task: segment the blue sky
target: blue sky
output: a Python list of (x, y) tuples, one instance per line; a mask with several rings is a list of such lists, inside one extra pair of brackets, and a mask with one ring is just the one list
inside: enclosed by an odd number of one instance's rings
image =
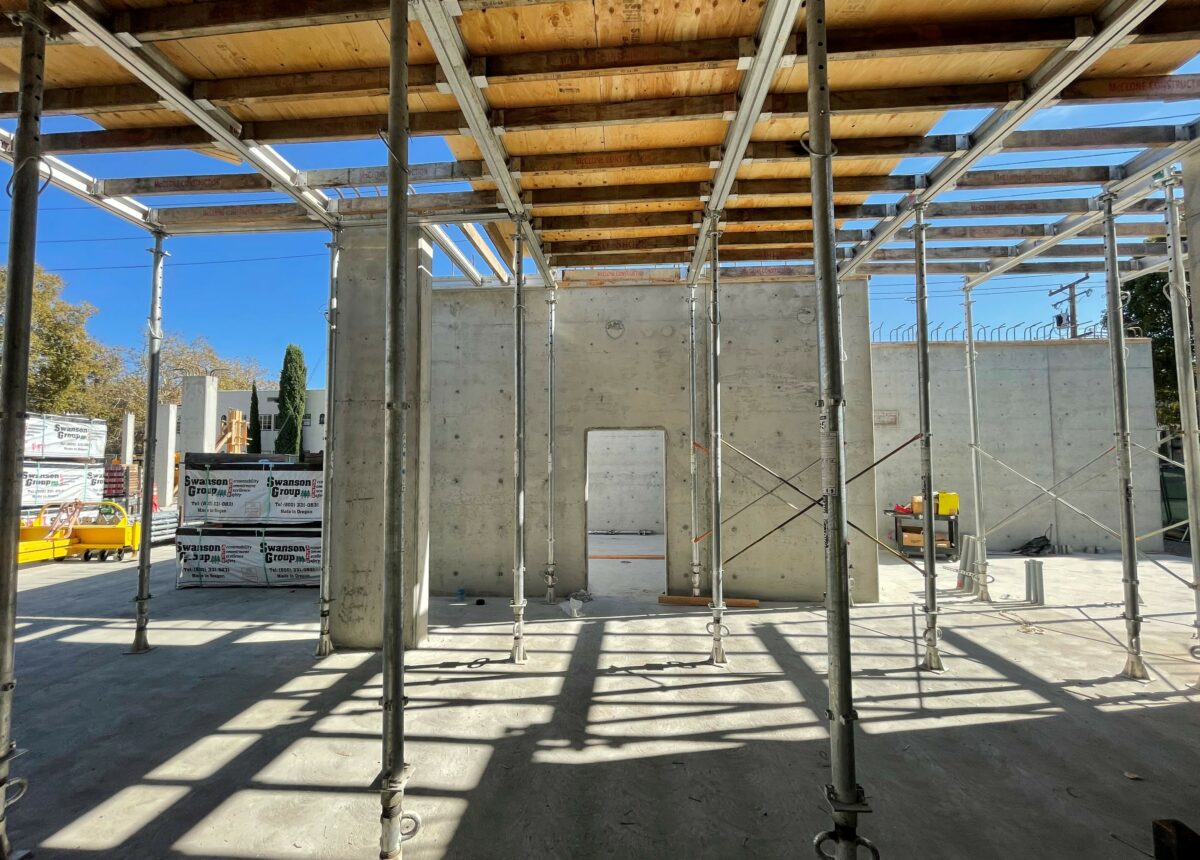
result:
[[(325, 369), (325, 311), (328, 286), (327, 232), (169, 238), (164, 288), (164, 326), (189, 338), (203, 334), (224, 355), (256, 358), (273, 374), (277, 372), (285, 346), (292, 341), (304, 348), (313, 386), (322, 386)], [(38, 263), (66, 278), (68, 299), (89, 302), (99, 310), (90, 326), (95, 337), (110, 344), (142, 345), (148, 303), (150, 238), (145, 232), (52, 187), (43, 194), (39, 226)], [(1047, 291), (1076, 278), (1067, 276), (1000, 277), (977, 290), (976, 322), (993, 325), (1048, 320), (1053, 311)], [(1200, 101), (1056, 108), (1040, 113), (1026, 128), (1065, 128), (1102, 125), (1182, 123), (1200, 115)], [(245, 168), (191, 152), (146, 152), (72, 157), (70, 163), (97, 177), (239, 172)], [(300, 169), (384, 164), (386, 151), (379, 140), (348, 143), (280, 146), (279, 151)], [(889, 330), (913, 322), (912, 278), (882, 277), (872, 280), (872, 329)], [(1121, 163), (1135, 153), (1110, 151), (1086, 157), (1011, 153), (988, 158), (981, 167)], [(947, 328), (962, 319), (959, 276), (931, 278), (930, 320)], [(149, 205), (186, 205), (280, 200), (276, 194), (147, 198)], [(1094, 189), (951, 193), (942, 199), (1029, 198), (1040, 196), (1090, 196)], [(931, 133), (960, 133), (972, 130), (988, 113), (984, 111), (958, 111), (947, 114)], [(416, 138), (411, 147), (412, 162), (446, 161), (452, 158), (442, 139)], [(1081, 304), (1081, 320), (1097, 320), (1103, 306), (1102, 276), (1095, 275), (1081, 286), (1097, 288)], [(45, 121), (46, 132), (95, 127), (76, 118), (52, 117)], [(907, 159), (895, 173), (927, 172), (937, 161), (932, 159)], [(449, 230), (481, 271), (487, 271), (455, 230)], [(440, 251), (434, 265), (439, 276), (453, 271)], [(1200, 58), (1195, 58), (1178, 72), (1200, 73)], [(897, 195), (875, 195), (870, 202), (894, 201)], [(8, 181), (10, 166), (0, 163), (0, 180)], [(465, 186), (423, 187), (423, 190), (451, 190)]]

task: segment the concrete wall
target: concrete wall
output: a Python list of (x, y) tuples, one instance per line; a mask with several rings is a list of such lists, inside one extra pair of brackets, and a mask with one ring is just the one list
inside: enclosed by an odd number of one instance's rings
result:
[[(660, 428), (666, 433), (666, 520), (668, 580), (674, 592), (688, 593), (691, 556), (687, 305), (682, 287), (654, 286), (560, 290), (557, 305), (556, 557), (561, 593), (584, 587), (586, 574), (586, 442), (589, 429)], [(432, 589), (447, 594), (460, 587), (477, 594), (506, 595), (511, 592), (512, 464), (512, 296), (509, 290), (451, 289), (434, 291), (433, 350)], [(726, 439), (788, 477), (809, 466), (797, 480), (811, 495), (820, 493), (818, 457), (815, 292), (812, 284), (738, 284), (724, 290), (722, 369)], [(815, 601), (824, 593), (821, 523), (816, 510), (726, 565), (728, 595)], [(532, 290), (528, 300), (529, 325), (528, 593), (539, 593), (545, 560), (545, 294)], [(874, 450), (871, 423), (869, 333), (864, 284), (847, 284), (846, 310), (849, 452), (851, 474), (869, 464)], [(808, 500), (782, 489), (733, 518), (724, 531), (727, 559), (787, 518)], [(723, 498), (727, 515), (751, 503), (777, 482), (768, 475), (727, 449)], [(873, 544), (853, 535), (851, 557), (858, 599), (875, 600), (877, 563)], [(868, 474), (851, 487), (851, 517), (870, 528), (875, 507), (873, 476)], [(709, 467), (702, 453), (701, 474)]]
[[(1113, 444), (1113, 408), (1110, 360), (1107, 340), (1081, 340), (1020, 343), (978, 343), (977, 371), (980, 391), (981, 447), (1047, 488), (1065, 479)], [(1054, 526), (1051, 538), (1055, 543), (1119, 550), (1118, 541), (1062, 504), (1038, 497), (1039, 490), (985, 457), (984, 476), (986, 515), (989, 528), (1023, 507), (1025, 511), (989, 537), (989, 549), (1006, 552)], [(961, 494), (963, 531), (974, 534), (964, 347), (961, 342), (931, 344), (935, 487)], [(915, 343), (873, 344), (876, 456), (882, 456), (918, 432)], [(1157, 441), (1150, 345), (1145, 339), (1129, 340), (1130, 411), (1135, 443), (1151, 447)], [(1062, 485), (1064, 499), (1115, 529), (1118, 523), (1114, 502), (1115, 484), (1113, 455), (1107, 456)], [(919, 447), (915, 444), (880, 466), (877, 474), (880, 509), (905, 501), (920, 491)], [(1157, 462), (1150, 453), (1135, 453), (1135, 508), (1139, 534), (1161, 527)], [(879, 515), (879, 538), (891, 540), (892, 519)], [(1161, 549), (1160, 537), (1141, 543), (1146, 550)]]
[(660, 431), (592, 431), (587, 436), (587, 527), (589, 531), (649, 532), (662, 533), (664, 529), (664, 434)]

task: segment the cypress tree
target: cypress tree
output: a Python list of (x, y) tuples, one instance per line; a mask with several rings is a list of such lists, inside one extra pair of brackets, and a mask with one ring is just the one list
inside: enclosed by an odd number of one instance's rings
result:
[(259, 404), (259, 400), (256, 383), (252, 382), (252, 386), (249, 411), (248, 426), (247, 453), (262, 454)]
[(290, 343), (286, 349), (279, 384), (279, 397), (278, 432), (275, 444), (275, 453), (298, 456), (301, 452), (301, 429), (306, 400), (307, 373), (301, 347)]

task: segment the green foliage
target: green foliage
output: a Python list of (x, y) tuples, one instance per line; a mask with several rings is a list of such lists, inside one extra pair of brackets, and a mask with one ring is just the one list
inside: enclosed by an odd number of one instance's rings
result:
[(301, 429), (306, 400), (307, 374), (302, 349), (294, 344), (290, 344), (286, 347), (279, 383), (279, 409), (277, 419), (279, 425), (275, 445), (275, 453), (300, 456), (301, 450)]
[[(109, 454), (119, 450), (121, 421), (126, 410), (135, 413), (139, 442), (143, 433), (147, 391), (148, 347), (111, 347), (93, 339), (86, 326), (97, 310), (87, 303), (72, 303), (61, 296), (66, 285), (61, 277), (38, 268), (35, 272), (29, 374), (29, 410), (34, 412), (67, 413), (103, 418), (109, 423)], [(186, 342), (178, 334), (167, 334), (162, 344), (160, 402), (180, 402), (183, 375), (217, 374), (221, 389), (243, 390), (265, 379), (265, 371), (256, 361), (222, 358), (202, 336)], [(0, 267), (0, 308), (6, 298), (7, 271)], [(0, 318), (0, 336), (4, 324)]]
[(256, 382), (252, 382), (248, 422), (247, 453), (262, 454), (259, 399)]
[[(87, 303), (73, 304), (62, 297), (65, 284), (59, 276), (45, 272), (40, 267), (35, 270), (31, 334), (28, 403), (30, 411), (55, 413), (76, 412), (94, 414), (97, 407), (97, 388), (124, 365), (119, 351), (96, 342), (87, 331), (87, 324), (97, 310)], [(0, 308), (7, 298), (7, 271), (0, 269)], [(0, 321), (0, 334), (4, 330)]]
[(1126, 287), (1130, 296), (1123, 313), (1126, 326), (1139, 328), (1141, 335), (1150, 339), (1151, 343), (1157, 419), (1160, 424), (1177, 428), (1180, 423), (1178, 384), (1175, 361), (1175, 349), (1170, 301), (1165, 292), (1168, 280), (1164, 273), (1153, 273), (1133, 280)]

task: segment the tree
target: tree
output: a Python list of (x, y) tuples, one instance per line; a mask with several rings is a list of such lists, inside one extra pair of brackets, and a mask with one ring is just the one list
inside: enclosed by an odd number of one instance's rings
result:
[(251, 383), (251, 394), (248, 423), (247, 453), (262, 454), (259, 408), (259, 400), (256, 382)]
[(279, 409), (277, 419), (279, 423), (275, 446), (275, 453), (297, 455), (301, 453), (301, 430), (306, 401), (307, 374), (302, 349), (293, 343), (286, 347), (279, 383)]
[(1151, 343), (1157, 421), (1163, 425), (1176, 428), (1180, 426), (1180, 410), (1175, 358), (1175, 348), (1170, 301), (1165, 292), (1168, 281), (1167, 274), (1152, 273), (1133, 280), (1126, 286), (1130, 297), (1123, 311), (1125, 324), (1140, 330), (1141, 335), (1150, 339)]
[[(34, 279), (31, 332), (28, 402), (30, 411), (55, 413), (76, 412), (95, 415), (97, 388), (123, 369), (124, 361), (120, 351), (96, 342), (87, 331), (87, 324), (97, 311), (88, 303), (73, 304), (62, 297), (65, 284), (62, 278), (36, 267)], [(6, 301), (7, 271), (0, 268), (0, 307)], [(3, 331), (3, 323), (0, 319), (0, 337)]]

